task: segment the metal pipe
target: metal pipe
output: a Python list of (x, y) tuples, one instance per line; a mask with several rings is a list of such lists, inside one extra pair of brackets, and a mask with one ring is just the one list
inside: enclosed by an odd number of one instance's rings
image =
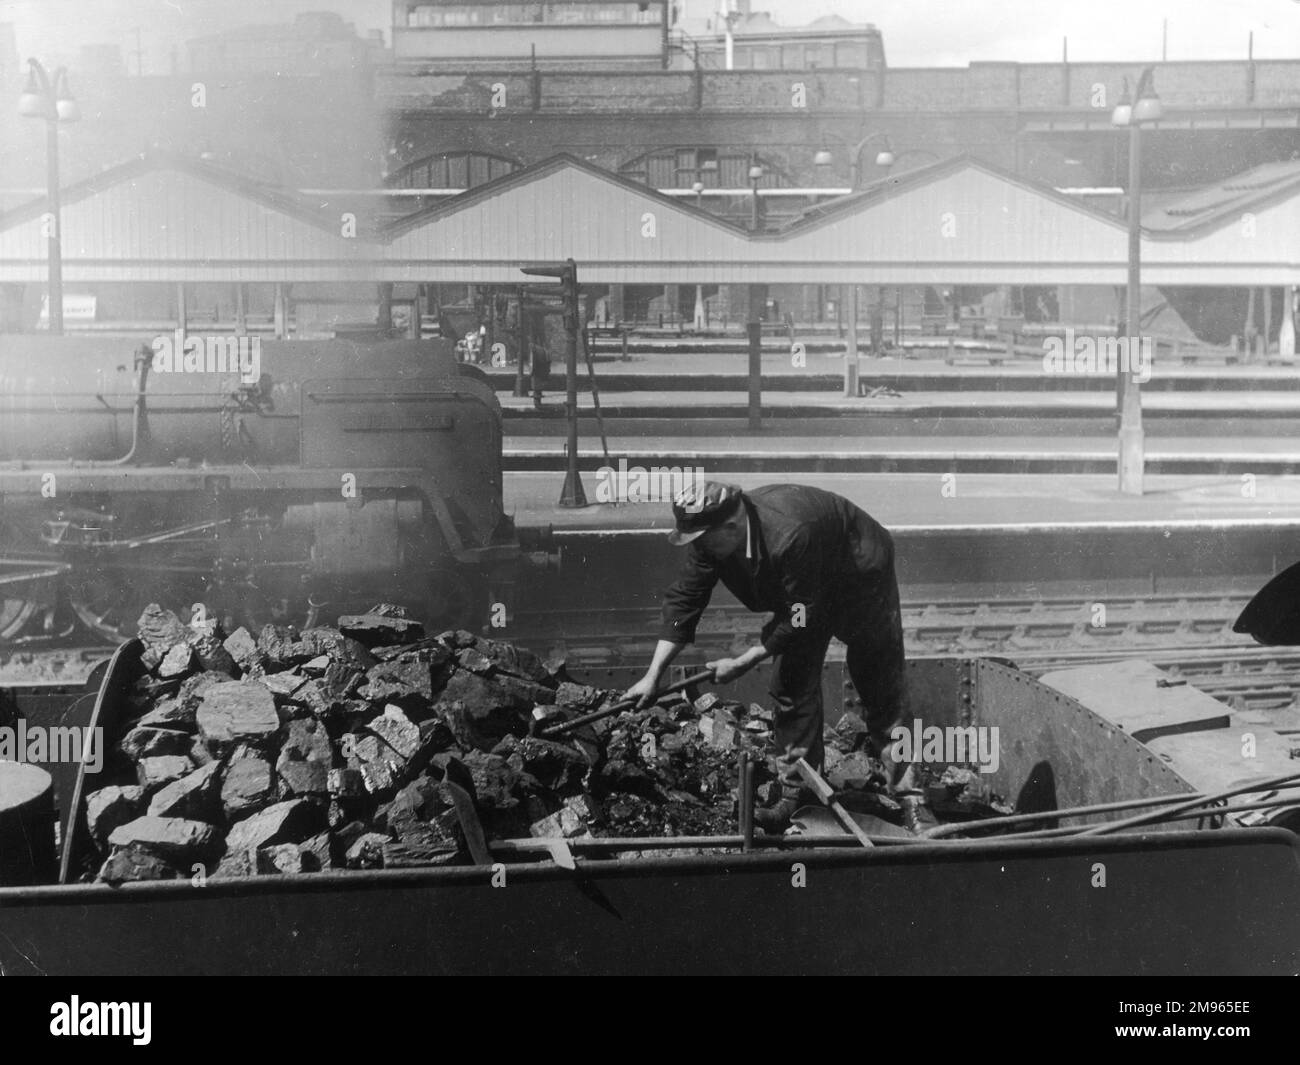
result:
[[(1153, 827), (1165, 821), (1196, 820), (1215, 818), (1226, 815), (1262, 809), (1277, 809), (1291, 807), (1300, 807), (1300, 798), (1279, 800), (1275, 799), (1198, 809), (1174, 813), (1152, 822)], [(984, 840), (945, 840), (950, 843), (962, 842), (966, 843), (981, 842), (991, 843), (1000, 840), (1043, 840), (1093, 834), (1085, 831), (1085, 826), (1069, 826), (1059, 828), (1020, 833), (1012, 833), (990, 837)]]
[(1244, 785), (1205, 797), (1198, 797), (1168, 811), (1158, 811), (1115, 822), (1110, 822), (1086, 829), (1082, 835), (1096, 835), (1107, 834), (1127, 828), (1139, 826), (1155, 820), (1170, 819), (1176, 814), (1188, 809), (1241, 795), (1278, 789), (1285, 785), (1300, 783), (1300, 773), (1294, 773), (1253, 784)]
[[(966, 832), (1032, 822), (1090, 816), (1097, 814), (1191, 802), (1198, 798), (1208, 802), (1214, 799), (1200, 793), (1153, 797), (1047, 811), (1012, 815), (967, 822), (954, 822), (936, 826), (922, 834), (927, 839), (939, 839)], [(1288, 790), (1300, 788), (1299, 784), (1274, 790)], [(1074, 826), (1069, 829), (1075, 831), (1088, 826)]]
[[(646, 837), (608, 837), (574, 838), (563, 840), (574, 851), (608, 850), (647, 850), (680, 848), (741, 849), (745, 839), (740, 835), (718, 836)], [(824, 846), (861, 848), (859, 841), (850, 834), (835, 836), (756, 836), (752, 842), (756, 849), (766, 848), (805, 849)], [(489, 850), (500, 853), (549, 852), (551, 841), (539, 838), (496, 840), (488, 842)], [(922, 846), (928, 841), (895, 836), (869, 836), (876, 846)], [(955, 848), (987, 843), (992, 841), (955, 840), (943, 845)]]
[(1003, 816), (970, 822), (956, 822), (939, 825), (925, 831), (922, 835), (928, 839), (936, 839), (989, 827), (1000, 827), (1046, 820), (1055, 820), (1157, 806), (1171, 805), (1195, 796), (1181, 794), (1169, 796), (1160, 796), (1109, 803)]
[(567, 423), (566, 456), (566, 474), (559, 505), (563, 508), (580, 508), (588, 506), (578, 467), (578, 391), (577, 387), (578, 365), (578, 332), (580, 328), (576, 271), (576, 265), (571, 258), (568, 262), (568, 272), (561, 278), (565, 305), (563, 318), (566, 335), (566, 398), (565, 407)]
[[(85, 469), (113, 468), (130, 464), (140, 457), (149, 439), (146, 400), (147, 377), (152, 364), (152, 354), (146, 346), (136, 351), (137, 375), (137, 387), (132, 409), (132, 443), (127, 453), (119, 458), (108, 460), (89, 460), (77, 462), (74, 468)], [(0, 468), (30, 468), (42, 465), (39, 460), (11, 460), (0, 463)], [(66, 464), (68, 460), (48, 460), (45, 465), (60, 467)]]
[(524, 369), (524, 360), (525, 350), (528, 345), (526, 338), (527, 322), (523, 305), (524, 301), (522, 287), (516, 287), (514, 314), (514, 331), (517, 361), (515, 382), (513, 394), (516, 397), (525, 397), (528, 393)]
[(1140, 199), (1141, 195), (1140, 126), (1136, 113), (1142, 90), (1139, 85), (1130, 122), (1129, 167), (1128, 267), (1125, 315), (1125, 349), (1129, 351), (1128, 367), (1117, 357), (1117, 385), (1120, 418), (1119, 439), (1119, 488), (1122, 493), (1139, 495), (1143, 494), (1144, 440), (1139, 384), (1135, 375), (1129, 372), (1136, 354), (1133, 349), (1135, 343), (1140, 343), (1141, 321), (1140, 282)]
[(47, 192), (51, 218), (48, 239), (48, 279), (49, 331), (51, 335), (62, 335), (64, 331), (62, 264), (61, 241), (61, 213), (58, 152), (58, 121), (53, 87), (49, 91), (52, 114), (47, 119)]
[(753, 760), (749, 751), (745, 750), (740, 754), (739, 773), (739, 823), (742, 839), (742, 851), (747, 853), (752, 851), (754, 842), (754, 815)]
[(762, 430), (761, 398), (762, 356), (761, 322), (756, 318), (757, 312), (752, 306), (756, 297), (750, 296), (752, 320), (747, 323), (748, 343), (748, 428), (752, 431)]

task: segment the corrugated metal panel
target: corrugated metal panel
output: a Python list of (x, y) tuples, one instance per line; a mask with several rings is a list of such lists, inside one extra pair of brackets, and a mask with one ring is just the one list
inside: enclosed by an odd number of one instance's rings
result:
[[(342, 237), (342, 220), (337, 234), (213, 182), (171, 169), (158, 169), (121, 182), (62, 208), (62, 238), (65, 273), (69, 279), (170, 279), (176, 266), (195, 267), (181, 277), (216, 281), (252, 279), (250, 272), (264, 272), (270, 264), (379, 258), (374, 245)], [(46, 243), (39, 217), (0, 231), (0, 277), (22, 272), (23, 263), (44, 269)]]
[(949, 268), (1021, 267), (1023, 283), (1033, 283), (1040, 275), (1068, 270), (1080, 283), (1122, 283), (1127, 241), (1123, 228), (1050, 197), (972, 166), (945, 175), (894, 196), (868, 202), (851, 217), (831, 219), (816, 227), (800, 231), (778, 247), (763, 244), (764, 259), (855, 261), (881, 266), (925, 266), (949, 274)]
[[(855, 207), (779, 236), (756, 237), (718, 224), (679, 204), (577, 165), (564, 164), (510, 179), (500, 188), (449, 205), (385, 244), (344, 237), (254, 196), (191, 173), (163, 168), (121, 182), (64, 208), (65, 274), (69, 281), (320, 281), (519, 282), (521, 263), (574, 257), (587, 281), (616, 283), (1123, 284), (1127, 244), (1122, 226), (974, 164), (950, 169), (884, 196), (864, 196)], [(1144, 277), (1151, 284), (1288, 284), (1300, 279), (1294, 236), (1300, 223), (1299, 196), (1261, 210), (1250, 227), (1238, 219), (1192, 239), (1143, 241)], [(38, 218), (0, 229), (0, 281), (42, 282), (46, 275), (46, 244)], [(327, 209), (341, 213), (350, 205), (341, 200)]]
[(399, 235), (388, 248), (389, 263), (408, 263), (420, 270), (445, 269), (448, 259), (487, 268), (499, 266), (516, 271), (520, 262), (572, 258), (593, 270), (615, 265), (632, 280), (651, 282), (663, 279), (665, 265), (700, 262), (719, 275), (719, 280), (736, 280), (753, 253), (746, 235), (699, 218), (692, 211), (577, 168), (565, 168), (502, 190), (501, 194), (431, 217), (426, 224)]

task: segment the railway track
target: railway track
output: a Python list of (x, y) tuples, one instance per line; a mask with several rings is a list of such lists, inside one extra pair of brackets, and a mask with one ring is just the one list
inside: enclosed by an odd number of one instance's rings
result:
[[(1232, 624), (1248, 600), (1245, 596), (1183, 595), (1090, 599), (1078, 597), (962, 598), (907, 602), (902, 612), (908, 656), (985, 655), (1007, 658), (1032, 675), (1131, 657), (1143, 657), (1240, 711), (1281, 712), (1295, 709), (1300, 691), (1300, 650), (1259, 647), (1248, 637), (1232, 632)], [(560, 648), (574, 671), (646, 662), (653, 648), (658, 617), (654, 608), (520, 611), (499, 636), (544, 651)], [(107, 659), (111, 646), (70, 638), (47, 645), (0, 646), (0, 688), (34, 689), (83, 686), (97, 664)], [(698, 660), (739, 651), (755, 643), (764, 618), (736, 605), (714, 605), (702, 619), (690, 657)], [(842, 646), (832, 643), (830, 659), (842, 658)]]
[[(1251, 638), (1232, 632), (1232, 625), (1248, 600), (1238, 596), (1178, 594), (1088, 599), (1077, 597), (1046, 598), (940, 599), (903, 603), (903, 624), (908, 654), (989, 654), (1009, 656), (1042, 653), (1124, 654), (1184, 647), (1255, 647)], [(558, 611), (521, 611), (512, 622), (509, 638), (528, 643), (563, 640), (572, 658), (593, 664), (640, 654), (653, 645), (658, 618), (656, 607)], [(763, 618), (735, 605), (713, 605), (702, 619), (696, 636), (700, 648), (719, 651), (751, 643), (761, 629)]]
[[(1285, 731), (1300, 730), (1300, 650), (1258, 647), (1249, 637), (1231, 631), (1248, 598), (1208, 594), (1109, 598), (1102, 602), (1077, 598), (957, 599), (904, 603), (903, 622), (908, 656), (987, 655), (1007, 658), (1032, 675), (1134, 657), (1143, 658), (1238, 710), (1272, 715), (1294, 710), (1295, 722), (1274, 720)], [(658, 613), (650, 608), (518, 615), (510, 638), (541, 648), (561, 646), (573, 670), (645, 662), (653, 649)], [(739, 652), (756, 641), (763, 619), (740, 607), (713, 606), (701, 621), (692, 658), (700, 659)], [(829, 658), (842, 658), (843, 648), (832, 642)]]

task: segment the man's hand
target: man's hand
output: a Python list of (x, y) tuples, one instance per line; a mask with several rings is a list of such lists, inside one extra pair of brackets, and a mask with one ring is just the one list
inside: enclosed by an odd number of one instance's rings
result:
[(714, 670), (714, 683), (725, 684), (735, 680), (751, 669), (754, 663), (747, 661), (743, 658), (725, 658), (705, 663), (708, 668)]
[(654, 703), (659, 686), (659, 678), (648, 674), (624, 692), (623, 699), (637, 698), (636, 709), (645, 709)]
[(714, 683), (723, 684), (733, 681), (746, 673), (755, 665), (769, 656), (760, 644), (751, 648), (738, 657), (720, 659), (706, 663), (706, 667), (714, 671)]
[(636, 709), (645, 709), (655, 701), (655, 696), (659, 689), (659, 681), (663, 672), (681, 651), (684, 645), (661, 640), (657, 644), (652, 660), (644, 676), (624, 693), (624, 698), (629, 699), (634, 697), (638, 700)]

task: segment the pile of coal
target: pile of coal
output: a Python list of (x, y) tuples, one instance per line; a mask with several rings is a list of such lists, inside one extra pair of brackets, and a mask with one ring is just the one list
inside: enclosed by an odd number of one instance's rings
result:
[(103, 779), (114, 782), (89, 794), (84, 809), (102, 880), (226, 877), (458, 863), (469, 859), (452, 783), (470, 793), (487, 840), (535, 837), (709, 835), (735, 832), (738, 747), (751, 746), (760, 754), (769, 723), (759, 711), (720, 701), (715, 695), (606, 718), (556, 742), (528, 734), (534, 722), (550, 725), (607, 705), (620, 694), (572, 683), (560, 662), (546, 662), (525, 649), (462, 631), (430, 636), (400, 608), (382, 605), (324, 628), (265, 627), (257, 636), (241, 628), (227, 635), (212, 621), (185, 624), (173, 613), (151, 604), (139, 621), (145, 672), (128, 699), (129, 711)]
[[(526, 649), (461, 631), (430, 635), (400, 608), (381, 604), (364, 614), (340, 617), (337, 627), (238, 629), (227, 635), (211, 620), (185, 624), (172, 612), (151, 604), (139, 621), (145, 672), (135, 684), (102, 785), (88, 795), (84, 811), (98, 878), (105, 881), (271, 875), (465, 863), (479, 828), (486, 839), (548, 838), (713, 837), (737, 833), (738, 754), (748, 749), (755, 760), (759, 803), (774, 801), (779, 792), (770, 748), (771, 716), (762, 707), (727, 701), (714, 692), (613, 715), (551, 740), (538, 733), (609, 705), (621, 694), (573, 683), (560, 660), (544, 661)], [(885, 792), (883, 767), (868, 753), (866, 728), (858, 717), (847, 713), (826, 734), (825, 777), (848, 807), (918, 829), (939, 817), (988, 817), (1006, 811), (976, 773), (955, 767), (921, 777), (920, 791), (899, 803)]]

